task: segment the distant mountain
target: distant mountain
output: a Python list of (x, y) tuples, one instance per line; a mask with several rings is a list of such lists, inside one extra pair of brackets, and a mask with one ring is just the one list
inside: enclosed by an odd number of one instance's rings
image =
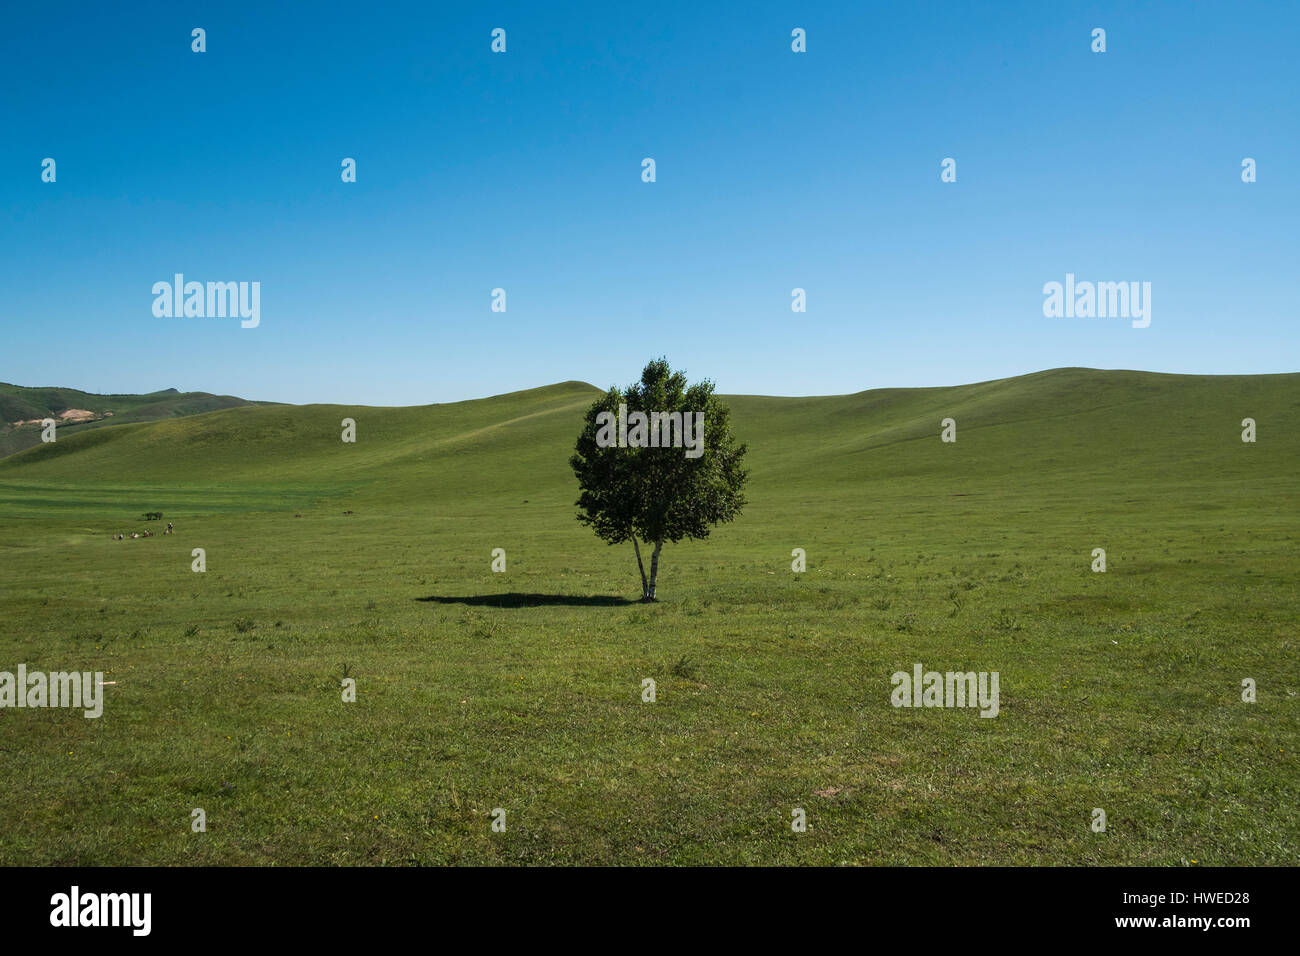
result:
[(62, 387), (29, 387), (0, 383), (0, 459), (40, 443), (41, 420), (51, 418), (58, 422), (58, 436), (62, 437), (100, 427), (182, 417), (231, 408), (268, 403), (252, 402), (238, 397), (200, 392), (179, 392), (175, 387), (144, 394), (118, 394), (102, 395)]

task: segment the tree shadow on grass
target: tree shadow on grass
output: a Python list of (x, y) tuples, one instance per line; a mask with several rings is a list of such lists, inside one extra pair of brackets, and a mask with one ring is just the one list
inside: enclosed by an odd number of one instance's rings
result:
[(512, 593), (466, 596), (431, 596), (414, 598), (419, 602), (510, 608), (541, 606), (571, 606), (610, 607), (630, 605), (640, 602), (617, 596), (593, 595), (589, 596), (575, 595), (528, 593)]

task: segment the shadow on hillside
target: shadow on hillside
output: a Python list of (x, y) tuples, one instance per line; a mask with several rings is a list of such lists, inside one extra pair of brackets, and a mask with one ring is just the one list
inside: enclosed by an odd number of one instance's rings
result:
[(511, 593), (454, 597), (450, 596), (431, 596), (415, 598), (416, 601), (449, 604), (512, 608), (553, 605), (564, 606), (621, 606), (638, 603), (630, 599), (614, 596), (592, 595), (593, 596), (531, 593), (515, 593)]

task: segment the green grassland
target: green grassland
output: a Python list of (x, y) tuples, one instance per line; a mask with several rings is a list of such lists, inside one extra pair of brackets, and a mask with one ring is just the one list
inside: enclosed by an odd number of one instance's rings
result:
[[(631, 545), (606, 546), (574, 519), (577, 485), (566, 462), (596, 388), (573, 382), (471, 402), (410, 408), (250, 405), (169, 420), (82, 431), (0, 461), (0, 670), (100, 670), (110, 682), (101, 719), (59, 709), (0, 709), (0, 864), (1295, 864), (1300, 856), (1300, 375), (1202, 377), (1064, 368), (985, 384), (813, 398), (729, 397), (735, 432), (751, 446), (745, 514), (704, 541), (665, 546), (657, 604), (643, 605)], [(1000, 672), (1001, 710), (892, 708), (890, 675), (920, 662), (928, 669)], [(109, 535), (144, 529), (143, 511), (162, 511), (178, 533), (119, 543)], [(341, 701), (344, 671), (357, 680), (357, 702)], [(957, 443), (939, 441), (943, 417), (957, 420)], [(357, 420), (357, 443), (340, 442), (342, 418)], [(191, 809), (207, 811), (207, 833), (190, 832)], [(807, 550), (807, 572), (791, 572), (791, 549)], [(1244, 417), (1258, 422), (1258, 442), (1240, 441)], [(507, 572), (491, 572), (491, 549), (506, 549)], [(791, 832), (792, 809), (806, 809), (808, 832)], [(1107, 832), (1091, 832), (1092, 808), (1106, 809)], [(1107, 549), (1107, 573), (1089, 570), (1096, 547)], [(191, 571), (191, 549), (206, 549), (207, 572)], [(1242, 679), (1257, 681), (1258, 702), (1241, 701)], [(491, 832), (490, 812), (506, 809), (506, 832)], [(657, 702), (641, 701), (645, 677), (657, 681)]]

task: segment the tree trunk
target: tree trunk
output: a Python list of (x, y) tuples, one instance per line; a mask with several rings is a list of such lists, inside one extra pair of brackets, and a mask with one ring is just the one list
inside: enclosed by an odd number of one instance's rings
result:
[(647, 579), (638, 544), (635, 534), (632, 538), (642, 582), (642, 602), (646, 601), (650, 599), (650, 588), (647, 583)]
[(652, 601), (656, 601), (656, 585), (659, 557), (663, 542), (662, 540), (656, 542), (652, 553), (650, 574), (648, 592), (648, 600)]

